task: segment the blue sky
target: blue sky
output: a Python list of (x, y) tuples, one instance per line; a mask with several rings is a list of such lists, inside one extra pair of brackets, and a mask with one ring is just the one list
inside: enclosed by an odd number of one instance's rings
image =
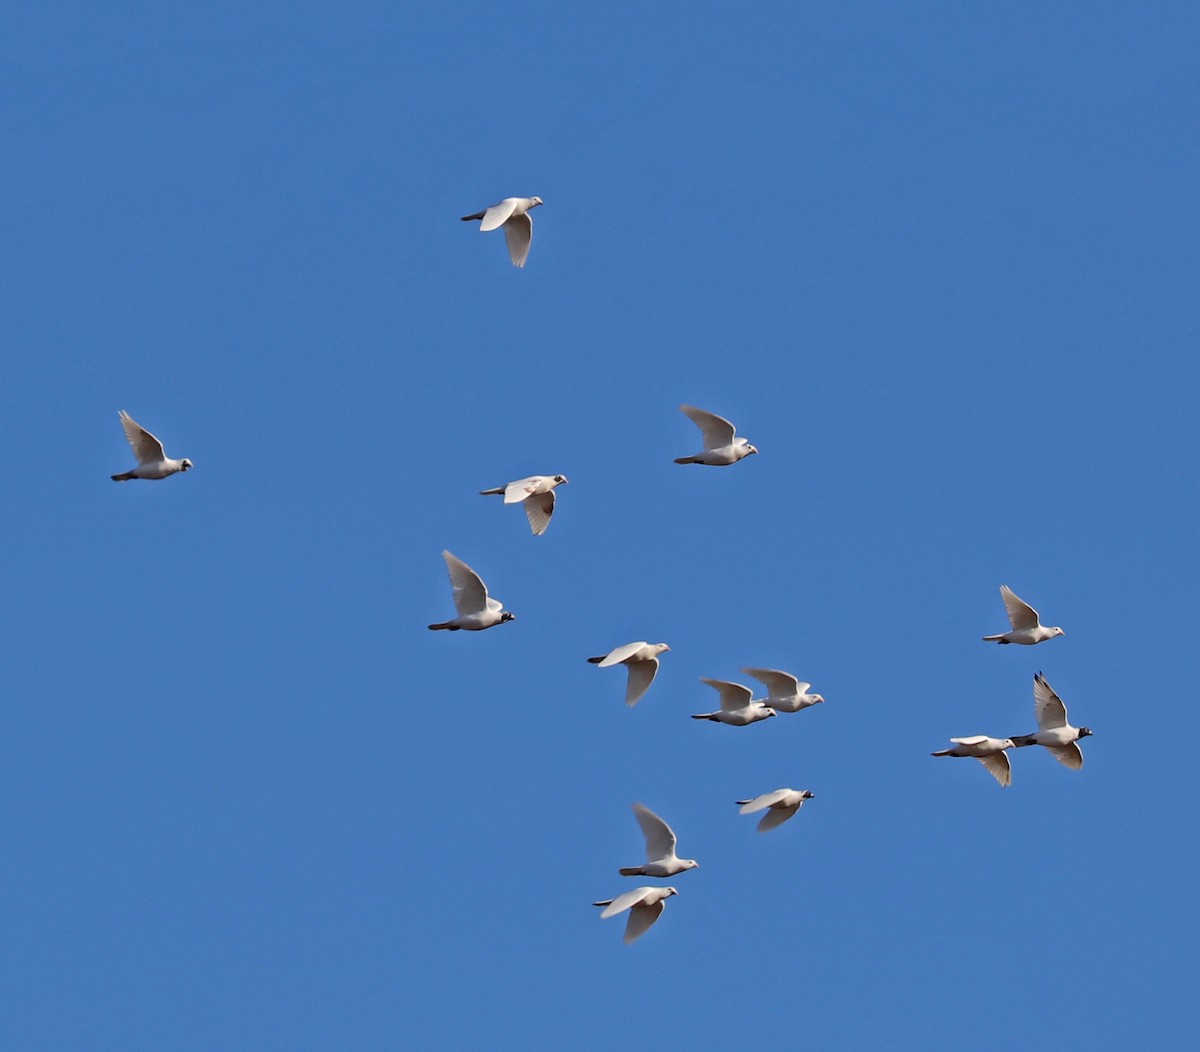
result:
[[(0, 668), (6, 1045), (45, 1048), (615, 1047), (657, 1038), (665, 1047), (980, 1047), (1182, 1045), (1194, 1031), (1195, 883), (1185, 858), (1196, 820), (1187, 741), (1197, 730), (1190, 675), (1196, 584), (1198, 142), (1194, 5), (874, 3), (633, 5), (604, 5), (188, 4), (16, 4), (2, 18), (0, 236), (6, 639)], [(1005, 791), (975, 762), (929, 758), (951, 735), (1028, 733), (1038, 669), (1094, 734), (1081, 773), (1022, 749)], [(702, 869), (681, 875), (662, 920), (634, 947), (589, 904), (634, 886), (615, 870), (642, 860), (633, 800), (663, 814)], [(741, 665), (781, 666), (812, 682), (828, 704), (741, 730), (688, 720), (714, 701), (698, 676), (738, 679)], [(471, 563), (519, 620), (482, 634), (427, 632), (451, 612), (442, 548)], [(762, 453), (728, 470), (674, 466), (698, 446), (681, 401), (726, 414)], [(509, 195), (541, 195), (528, 268), (459, 217)], [(196, 470), (158, 483), (110, 483), (133, 463), (116, 417), (123, 407)], [(634, 711), (622, 705), (623, 675), (584, 661), (633, 638), (670, 642), (657, 683)], [(531, 473), (570, 476), (545, 537), (480, 490)], [(1007, 583), (1068, 634), (1034, 649), (980, 643), (1005, 625), (999, 584)], [(733, 801), (788, 784), (817, 794), (794, 821), (762, 837)]]

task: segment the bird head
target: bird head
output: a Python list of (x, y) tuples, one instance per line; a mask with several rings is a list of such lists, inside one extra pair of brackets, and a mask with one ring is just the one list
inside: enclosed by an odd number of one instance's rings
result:
[(1060, 627), (1053, 627), (1050, 629), (1051, 633), (1051, 637), (1064, 636), (1065, 634), (1064, 630)]
[(699, 868), (699, 864), (696, 860), (688, 859), (680, 859), (680, 864), (686, 869), (690, 869)]
[(561, 475), (555, 475), (553, 479), (556, 485), (566, 484), (569, 480), (565, 476), (560, 474)]
[(180, 471), (186, 471), (192, 468), (193, 466), (192, 462), (189, 459), (185, 458), (181, 461)]
[(667, 894), (663, 897), (668, 897), (679, 894), (677, 890), (673, 887), (668, 887), (665, 890)]
[(1079, 730), (1079, 737), (1091, 736), (1093, 734), (1092, 730), (1086, 727), (1080, 727)]
[(542, 205), (544, 202), (539, 196), (535, 196), (530, 199), (530, 208)]
[(660, 653), (670, 651), (671, 648), (665, 643), (661, 643), (655, 644), (655, 649)]
[(755, 446), (751, 444), (747, 444), (746, 451), (746, 455), (757, 454), (759, 451)]
[(809, 799), (814, 798), (814, 794), (810, 791), (804, 790), (801, 794), (802, 799)]
[(811, 694), (812, 704), (824, 703), (825, 700), (822, 695), (818, 694)]
[(500, 623), (511, 621), (515, 621), (515, 614), (509, 611), (503, 611), (501, 615)]

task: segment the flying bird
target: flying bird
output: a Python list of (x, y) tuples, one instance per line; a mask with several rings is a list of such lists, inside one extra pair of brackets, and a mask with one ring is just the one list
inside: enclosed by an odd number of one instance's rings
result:
[(131, 471), (111, 476), (113, 481), (126, 481), (134, 479), (158, 480), (179, 472), (185, 472), (194, 466), (188, 458), (173, 459), (166, 456), (162, 443), (152, 434), (136, 423), (124, 410), (120, 410), (119, 415), (126, 437), (139, 462), (138, 466)]
[(978, 759), (1003, 788), (1011, 784), (1011, 763), (1005, 750), (1014, 747), (1014, 740), (1010, 738), (998, 739), (983, 735), (949, 739), (955, 748), (930, 753), (933, 756), (972, 757)]
[(1009, 632), (981, 637), (985, 641), (991, 641), (1001, 644), (1014, 644), (1031, 645), (1065, 634), (1061, 627), (1050, 627), (1042, 626), (1037, 611), (1018, 597), (1007, 585), (1001, 585), (1000, 590), (1012, 628)]
[(777, 715), (774, 709), (752, 699), (753, 695), (750, 689), (740, 684), (701, 677), (701, 681), (719, 691), (721, 708), (716, 712), (692, 715), (692, 719), (703, 719), (735, 726), (744, 726)]
[(632, 943), (654, 924), (663, 911), (665, 899), (678, 894), (677, 890), (673, 887), (642, 886), (620, 895), (613, 899), (594, 902), (595, 906), (604, 907), (600, 919), (606, 919), (626, 910), (631, 910), (623, 938), (626, 944)]
[(1011, 740), (1016, 747), (1039, 745), (1046, 747), (1059, 762), (1075, 771), (1083, 767), (1083, 756), (1078, 744), (1079, 739), (1093, 734), (1088, 727), (1073, 727), (1069, 722), (1065, 705), (1039, 671), (1034, 678), (1035, 714), (1039, 730), (1034, 734), (1022, 736), (1012, 736)]
[(688, 457), (675, 458), (675, 464), (701, 464), (713, 466), (724, 466), (733, 464), (751, 454), (755, 454), (759, 451), (745, 439), (736, 437), (734, 425), (727, 420), (710, 412), (686, 404), (679, 407), (702, 432), (704, 448), (702, 452)]
[(503, 226), (509, 253), (515, 267), (524, 268), (529, 251), (532, 237), (532, 220), (528, 213), (533, 208), (544, 204), (539, 196), (525, 198), (519, 197), (506, 198), (483, 211), (461, 217), (462, 221), (482, 220), (480, 230), (486, 232)]
[(670, 826), (660, 817), (640, 803), (633, 803), (632, 808), (645, 838), (647, 862), (642, 866), (620, 868), (619, 873), (623, 876), (669, 877), (690, 869), (698, 868), (699, 863), (691, 859), (679, 859), (676, 854), (677, 838)]
[(740, 806), (739, 814), (748, 814), (766, 810), (765, 814), (756, 827), (760, 833), (773, 829), (794, 816), (806, 800), (813, 798), (814, 794), (807, 790), (799, 791), (788, 788), (781, 788), (751, 799), (736, 801)]
[(523, 503), (533, 535), (541, 536), (548, 526), (555, 507), (555, 488), (570, 481), (562, 474), (553, 476), (534, 476), (510, 482), (506, 486), (480, 491), (481, 495), (503, 495), (505, 504)]
[(742, 671), (760, 681), (767, 688), (768, 696), (762, 699), (760, 703), (779, 712), (794, 713), (811, 706), (822, 703), (826, 700), (819, 694), (809, 692), (811, 683), (799, 681), (795, 676), (780, 670), (756, 668), (743, 668)]
[(654, 680), (659, 666), (658, 655), (671, 649), (666, 643), (651, 644), (644, 641), (637, 641), (616, 648), (606, 655), (588, 658), (588, 662), (603, 668), (621, 664), (627, 665), (628, 673), (625, 703), (630, 707), (634, 706), (645, 694)]
[(456, 631), (460, 630), (479, 631), (515, 619), (515, 615), (503, 609), (500, 601), (489, 597), (486, 587), (480, 577), (466, 564), (447, 550), (442, 553), (448, 569), (458, 617), (448, 621), (428, 625), (429, 629)]

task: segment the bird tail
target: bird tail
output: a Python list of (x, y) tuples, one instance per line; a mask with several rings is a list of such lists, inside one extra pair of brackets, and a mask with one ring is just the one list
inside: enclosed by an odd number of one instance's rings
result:
[(591, 657), (587, 659), (588, 663), (599, 664), (605, 659), (606, 655), (595, 657)]
[(457, 631), (460, 627), (450, 622), (445, 622), (427, 625), (430, 630), (442, 630)]
[(501, 487), (480, 491), (480, 495), (503, 495), (505, 492), (505, 487)]
[(593, 905), (599, 907), (605, 907), (610, 905), (615, 900), (601, 900), (603, 901), (594, 902)]
[(953, 755), (953, 750), (941, 750), (943, 751), (933, 752), (929, 755), (934, 756), (944, 756)]
[(1003, 635), (997, 634), (998, 635), (993, 635), (981, 637), (983, 641), (992, 641), (1001, 644), (1007, 644), (1009, 641), (1003, 638)]
[(642, 867), (623, 867), (618, 870), (619, 874), (623, 876), (638, 876), (642, 875)]
[(1020, 747), (1029, 746), (1037, 744), (1035, 740), (1035, 735), (1026, 735), (1024, 736), (1011, 736), (1011, 739), (1015, 747)]
[(695, 714), (690, 717), (696, 719), (717, 721), (715, 714)]
[(112, 481), (126, 481), (135, 479), (137, 476), (132, 472), (123, 473), (111, 476)]
[(686, 464), (697, 463), (699, 462), (699, 458), (693, 456), (689, 457), (675, 458), (674, 462), (677, 464)]
[(474, 214), (461, 217), (462, 221), (483, 220), (485, 212), (480, 212)]
[(739, 800), (735, 802), (739, 805), (745, 805), (751, 802), (750, 800)]

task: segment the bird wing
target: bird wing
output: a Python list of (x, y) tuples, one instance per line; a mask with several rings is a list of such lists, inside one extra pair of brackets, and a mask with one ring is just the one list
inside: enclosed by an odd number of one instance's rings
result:
[(757, 825), (757, 831), (765, 832), (776, 827), (794, 816), (801, 805), (797, 804), (784, 807), (769, 809)]
[(786, 797), (792, 790), (783, 788), (759, 796), (745, 802), (739, 810), (739, 814), (750, 814), (770, 807)]
[(771, 697), (791, 696), (794, 694), (806, 692), (812, 684), (801, 684), (797, 678), (786, 672), (780, 670), (757, 668), (743, 668), (742, 671), (763, 683)]
[(556, 497), (553, 489), (545, 493), (530, 495), (523, 501), (526, 514), (533, 534), (539, 536), (544, 533), (550, 522), (554, 510)]
[(735, 683), (704, 678), (702, 676), (701, 681), (719, 691), (721, 707), (723, 711), (731, 711), (744, 708), (750, 704), (753, 695), (750, 689), (742, 685)]
[(1039, 624), (1039, 616), (1036, 610), (1022, 600), (1006, 585), (1001, 585), (1000, 590), (1013, 631), (1037, 628)]
[(448, 569), (453, 592), (454, 604), (460, 617), (480, 613), (488, 609), (499, 609), (501, 605), (494, 600), (489, 600), (487, 589), (479, 576), (466, 564), (446, 550), (442, 553)]
[(601, 913), (601, 919), (606, 919), (632, 907), (641, 902), (649, 891), (657, 890), (651, 887), (643, 886), (628, 891), (614, 898)]
[(636, 641), (614, 649), (599, 663), (599, 667), (609, 667), (623, 662), (643, 647), (648, 644), (644, 641)]
[(727, 420), (710, 412), (686, 404), (679, 407), (702, 432), (705, 449), (716, 449), (733, 444), (735, 436), (735, 426)]
[(1068, 725), (1067, 712), (1063, 702), (1040, 673), (1034, 675), (1035, 714), (1040, 731), (1064, 727)]
[(509, 482), (504, 488), (504, 504), (512, 504), (522, 502), (531, 494), (536, 483), (541, 480), (537, 475)]
[(1007, 752), (1000, 752), (976, 757), (1001, 785), (1005, 787), (1009, 786), (1011, 782), (1011, 764)]
[(966, 745), (977, 745), (988, 741), (988, 735), (977, 735), (968, 737), (954, 738), (950, 739), (951, 743)]
[(485, 232), (497, 229), (510, 219), (517, 206), (517, 201), (513, 198), (507, 198), (489, 207), (484, 213), (480, 229)]
[(513, 265), (520, 268), (525, 266), (532, 239), (532, 218), (527, 214), (513, 215), (504, 223), (504, 229), (507, 245)]
[(664, 908), (664, 901), (660, 899), (652, 903), (640, 903), (634, 906), (628, 919), (623, 940), (625, 944), (632, 943), (649, 929), (660, 916)]
[(660, 664), (655, 657), (648, 660), (631, 662), (627, 665), (628, 671), (626, 704), (631, 707), (641, 700), (654, 680)]
[(166, 457), (162, 443), (152, 434), (136, 423), (124, 410), (120, 410), (119, 415), (124, 432), (131, 447), (140, 464), (154, 463), (164, 461)]
[(1047, 746), (1049, 750), (1059, 762), (1073, 770), (1080, 770), (1083, 765), (1083, 755), (1077, 743), (1072, 742), (1063, 746)]
[(646, 840), (647, 861), (652, 862), (674, 854), (676, 850), (677, 838), (670, 826), (657, 815), (640, 803), (633, 803), (632, 808)]

